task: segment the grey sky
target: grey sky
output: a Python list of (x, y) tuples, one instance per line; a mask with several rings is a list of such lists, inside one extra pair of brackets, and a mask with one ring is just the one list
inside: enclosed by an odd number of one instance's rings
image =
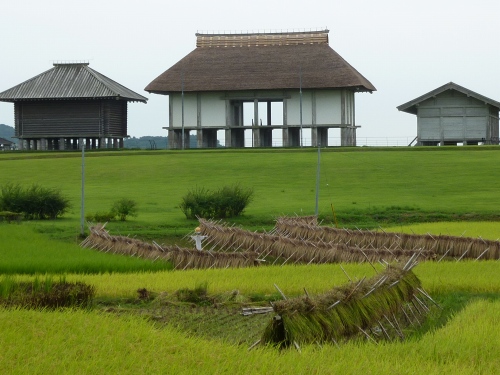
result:
[[(395, 107), (451, 81), (500, 102), (500, 52), (495, 43), (500, 15), (500, 0), (423, 0), (416, 2), (397, 0), (349, 0), (269, 1), (255, 0), (251, 2), (231, 1), (184, 1), (146, 0), (138, 1), (106, 0), (78, 2), (63, 0), (23, 0), (3, 5), (0, 14), (0, 93), (51, 68), (54, 61), (89, 61), (92, 68), (148, 98), (148, 104), (129, 103), (129, 134), (136, 137), (148, 135), (167, 135), (163, 127), (168, 125), (168, 96), (149, 94), (143, 90), (151, 81), (195, 48), (195, 32), (200, 31), (210, 32), (330, 29), (330, 46), (369, 80), (379, 90), (371, 94), (356, 94), (356, 123), (362, 126), (357, 137), (414, 137), (416, 133), (416, 117), (399, 111)], [(0, 102), (0, 123), (14, 126), (13, 104)]]

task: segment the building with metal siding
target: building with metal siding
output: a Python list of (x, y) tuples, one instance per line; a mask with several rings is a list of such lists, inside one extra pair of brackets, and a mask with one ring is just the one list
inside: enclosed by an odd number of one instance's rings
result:
[(12, 142), (4, 138), (1, 138), (0, 136), (0, 151), (10, 150), (14, 150), (15, 148), (15, 144)]
[(127, 103), (136, 101), (146, 103), (147, 99), (96, 71), (88, 67), (88, 63), (71, 63), (69, 64), (54, 64), (53, 68), (10, 89), (0, 93), (0, 101), (13, 102), (15, 115), (15, 136), (18, 140), (20, 149), (60, 150), (71, 149), (80, 149), (84, 144), (86, 148), (112, 148), (123, 147), (123, 138), (127, 136)]
[[(375, 92), (375, 87), (329, 46), (328, 29), (319, 31), (236, 34), (196, 34), (197, 42), (194, 50), (151, 82), (144, 90), (169, 96), (169, 119), (168, 136), (170, 148), (181, 148), (184, 137), (184, 147), (189, 147), (189, 132), (196, 131), (198, 139), (198, 147), (216, 147), (217, 131), (224, 131), (226, 147), (244, 147), (244, 131), (249, 130), (252, 134), (252, 145), (258, 147), (270, 147), (273, 129), (282, 133), (282, 146), (298, 146), (302, 144), (302, 129), (311, 129), (311, 146), (328, 145), (328, 130), (333, 128), (340, 129), (341, 144), (345, 146), (356, 146), (356, 130), (354, 97), (356, 92)], [(274, 108), (278, 108), (279, 121), (275, 121)], [(251, 123), (243, 123), (248, 114), (252, 119)]]
[(460, 143), (465, 145), (494, 144), (499, 144), (499, 119), (500, 103), (456, 84), (451, 82), (398, 107), (397, 109), (417, 116), (417, 145), (429, 146), (440, 145), (456, 145)]

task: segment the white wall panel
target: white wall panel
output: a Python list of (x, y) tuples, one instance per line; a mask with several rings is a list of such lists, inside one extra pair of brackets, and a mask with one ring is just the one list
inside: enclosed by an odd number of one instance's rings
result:
[(221, 97), (221, 93), (201, 93), (201, 127), (224, 127), (226, 124), (226, 102)]
[[(291, 98), (287, 100), (287, 125), (300, 125), (300, 94), (298, 90), (293, 92), (289, 92)], [(302, 121), (303, 125), (308, 125), (312, 124), (312, 98), (311, 91), (302, 91)]]
[(329, 91), (316, 91), (315, 95), (316, 97), (316, 124), (341, 124), (341, 95), (340, 91), (327, 90)]
[[(197, 99), (196, 94), (188, 93), (184, 93), (184, 126), (187, 127), (192, 128), (197, 126)], [(173, 124), (170, 124), (175, 128), (182, 128), (182, 94), (171, 94), (172, 98), (172, 109)]]

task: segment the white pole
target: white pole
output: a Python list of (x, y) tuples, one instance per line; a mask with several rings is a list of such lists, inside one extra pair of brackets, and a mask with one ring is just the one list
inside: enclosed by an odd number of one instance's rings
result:
[(302, 72), (301, 67), (300, 65), (299, 74), (299, 83), (300, 103), (300, 146), (301, 148), (303, 144), (302, 135), (303, 116), (302, 105)]
[(182, 90), (181, 94), (182, 110), (182, 132), (181, 139), (182, 145), (181, 149), (184, 150), (185, 146), (184, 143), (185, 143), (184, 124), (184, 74), (182, 71), (182, 78), (181, 76), (182, 83), (181, 81)]
[(82, 140), (82, 155), (81, 176), (81, 233), (82, 237), (83, 237), (85, 233), (84, 226), (84, 195), (85, 175), (85, 154), (84, 149), (85, 151), (85, 145)]
[(318, 142), (318, 154), (317, 167), (316, 186), (316, 199), (315, 214), (317, 218), (318, 216), (319, 210), (318, 206), (319, 204), (319, 193), (320, 173), (320, 146)]

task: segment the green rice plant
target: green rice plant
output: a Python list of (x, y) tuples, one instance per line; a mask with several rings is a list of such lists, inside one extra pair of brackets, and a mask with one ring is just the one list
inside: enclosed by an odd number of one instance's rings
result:
[(0, 299), (7, 299), (10, 295), (14, 293), (18, 287), (18, 283), (16, 281), (15, 277), (14, 277), (10, 275), (4, 275), (0, 282)]
[(445, 325), (438, 329), (429, 331), (422, 337), (401, 342), (382, 342), (377, 345), (370, 342), (352, 342), (338, 347), (331, 345), (302, 345), (299, 351), (292, 350), (279, 352), (266, 347), (256, 347), (249, 351), (247, 346), (230, 344), (217, 340), (200, 338), (192, 334), (186, 335), (171, 324), (159, 330), (146, 320), (136, 316), (105, 314), (96, 311), (80, 310), (47, 311), (41, 310), (0, 309), (0, 346), (3, 372), (13, 374), (40, 373), (97, 373), (101, 372), (126, 374), (155, 373), (193, 374), (198, 373), (291, 374), (334, 374), (338, 373), (355, 374), (425, 374), (429, 375), (458, 374), (472, 375), (481, 374), (497, 374), (500, 363), (498, 352), (500, 329), (498, 322), (499, 301), (479, 300), (469, 304)]
[(205, 303), (209, 300), (207, 299), (208, 293), (208, 282), (204, 282), (196, 285), (194, 289), (185, 288), (177, 290), (175, 294), (178, 300), (182, 302), (188, 302), (198, 304)]
[(91, 305), (95, 293), (95, 289), (92, 285), (87, 285), (81, 282), (67, 282), (64, 277), (60, 277), (59, 281), (56, 283), (51, 275), (47, 275), (42, 280), (38, 275), (32, 281), (19, 281), (10, 276), (5, 277), (0, 282), (0, 305), (8, 307), (18, 306), (25, 308), (49, 308), (51, 309), (63, 307), (86, 307)]
[(31, 274), (80, 273), (132, 272), (169, 270), (173, 268), (170, 263), (162, 261), (156, 261), (118, 255), (112, 253), (98, 252), (80, 248), (78, 244), (58, 241), (49, 238), (45, 235), (34, 231), (34, 227), (24, 223), (20, 225), (0, 225), (0, 236), (2, 243), (0, 261), (0, 274)]
[(455, 221), (453, 222), (447, 221), (442, 222), (424, 223), (418, 223), (410, 225), (392, 226), (383, 229), (384, 231), (389, 232), (416, 234), (420, 234), (424, 235), (428, 233), (435, 235), (440, 235), (457, 236), (471, 238), (481, 238), (495, 241), (500, 239), (500, 228), (497, 221)]

